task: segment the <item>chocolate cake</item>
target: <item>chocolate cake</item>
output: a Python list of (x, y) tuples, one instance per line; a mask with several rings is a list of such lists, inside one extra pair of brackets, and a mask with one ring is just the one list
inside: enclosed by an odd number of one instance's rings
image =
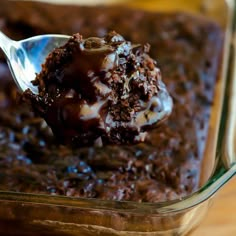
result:
[(73, 35), (66, 44), (53, 50), (48, 56), (42, 67), (42, 71), (38, 74), (33, 84), (38, 87), (39, 94), (34, 94), (29, 88), (23, 95), (22, 99), (28, 102), (36, 113), (44, 119), (52, 130), (59, 143), (65, 144), (77, 147), (98, 145), (103, 146), (109, 144), (132, 144), (140, 142), (144, 142), (147, 135), (147, 131), (157, 127), (162, 122), (170, 115), (172, 108), (172, 100), (168, 93), (164, 84), (161, 79), (161, 71), (155, 66), (156, 62), (148, 55), (149, 49), (149, 45), (141, 46), (127, 41), (120, 35), (113, 31), (107, 34), (104, 38), (92, 37), (85, 39), (79, 34)]
[(86, 38), (91, 36), (103, 37), (111, 30), (117, 31), (126, 39), (134, 43), (144, 44), (149, 43), (151, 47), (150, 55), (157, 61), (157, 66), (162, 70), (162, 77), (173, 99), (174, 106), (173, 111), (168, 120), (157, 129), (150, 131), (144, 143), (132, 145), (109, 145), (102, 147), (91, 146), (80, 148), (70, 148), (56, 143), (51, 131), (42, 119), (29, 110), (29, 106), (16, 102), (18, 95), (3, 55), (0, 58), (0, 176), (0, 189), (21, 192), (50, 194), (121, 201), (125, 200), (143, 202), (157, 202), (180, 198), (193, 192), (198, 188), (199, 172), (208, 130), (208, 125), (213, 99), (215, 82), (219, 71), (223, 39), (220, 27), (215, 23), (205, 18), (182, 13), (154, 13), (123, 8), (118, 11), (116, 6), (103, 7), (59, 6), (42, 3), (2, 1), (0, 11), (0, 29), (9, 36), (15, 39), (21, 39), (38, 34), (51, 33), (59, 33), (71, 35), (78, 32)]

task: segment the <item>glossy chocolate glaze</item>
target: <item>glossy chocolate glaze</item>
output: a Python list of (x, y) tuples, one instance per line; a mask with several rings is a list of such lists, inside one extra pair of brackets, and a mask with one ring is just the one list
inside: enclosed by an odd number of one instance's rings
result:
[(149, 45), (141, 46), (127, 41), (120, 35), (113, 31), (103, 38), (93, 37), (83, 40), (81, 34), (76, 34), (63, 46), (54, 50), (48, 57), (41, 71), (33, 83), (39, 88), (39, 96), (34, 95), (28, 89), (23, 96), (23, 99), (29, 102), (36, 113), (43, 117), (51, 128), (59, 143), (71, 144), (79, 146), (114, 144), (133, 144), (139, 142), (144, 142), (147, 135), (147, 130), (155, 128), (164, 120), (169, 116), (172, 110), (172, 100), (166, 89), (164, 84), (161, 79), (161, 73), (154, 60), (148, 55), (149, 49)]

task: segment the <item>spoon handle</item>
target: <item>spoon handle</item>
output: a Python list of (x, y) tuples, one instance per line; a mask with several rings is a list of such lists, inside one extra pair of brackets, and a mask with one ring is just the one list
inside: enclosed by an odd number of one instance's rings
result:
[(4, 53), (7, 57), (8, 58), (10, 51), (10, 49), (12, 45), (12, 40), (5, 35), (5, 34), (0, 31), (0, 47)]

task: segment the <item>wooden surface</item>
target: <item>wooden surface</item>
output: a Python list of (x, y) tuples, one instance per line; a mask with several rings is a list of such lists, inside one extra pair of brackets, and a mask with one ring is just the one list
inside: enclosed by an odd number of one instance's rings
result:
[(196, 231), (195, 230), (190, 236), (212, 236), (210, 235), (219, 236), (236, 236), (236, 177), (232, 178), (216, 195), (210, 208), (208, 214)]

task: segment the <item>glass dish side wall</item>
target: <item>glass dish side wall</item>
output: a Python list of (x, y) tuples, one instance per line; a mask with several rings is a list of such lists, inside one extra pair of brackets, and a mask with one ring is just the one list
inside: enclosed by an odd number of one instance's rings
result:
[[(87, 235), (95, 236), (93, 235), (123, 235), (127, 236), (138, 235), (158, 235), (162, 236), (167, 235), (183, 235), (192, 230), (198, 225), (208, 210), (209, 202), (207, 201), (199, 205), (192, 208), (167, 214), (153, 214), (145, 213), (133, 214), (132, 210), (116, 211), (109, 209), (108, 210), (96, 209), (64, 205), (60, 198), (60, 202), (63, 205), (47, 204), (47, 199), (45, 199), (45, 203), (41, 204), (35, 202), (7, 201), (0, 201), (1, 206), (0, 213), (0, 234), (7, 235), (6, 232), (9, 232), (9, 235), (21, 235), (22, 232), (29, 233), (33, 235)], [(30, 200), (34, 201), (34, 197), (30, 196)], [(13, 225), (17, 225), (17, 227), (10, 227)]]
[[(43, 195), (20, 194), (7, 192), (0, 192), (0, 200), (1, 204), (0, 213), (0, 233), (12, 232), (11, 235), (21, 235), (21, 232), (31, 232), (32, 236), (40, 233), (62, 235), (164, 235), (182, 235), (192, 230), (197, 225), (208, 210), (209, 200), (205, 201), (235, 173), (235, 168), (226, 169), (224, 165), (219, 161), (213, 176), (212, 172), (216, 165), (215, 150), (213, 155), (211, 150), (212, 167), (208, 176), (212, 176), (208, 182), (196, 193), (180, 201), (170, 202), (166, 202), (162, 204), (147, 204), (98, 201), (100, 200), (73, 199), (65, 197), (55, 197)], [(231, 26), (232, 8), (233, 1), (228, 1), (230, 7), (228, 8), (225, 1), (214, 1), (215, 6), (211, 1), (197, 1), (195, 6), (184, 9), (197, 13), (203, 5), (211, 7), (208, 13), (205, 8), (205, 14), (210, 16), (217, 20), (226, 29), (226, 48), (224, 56), (224, 68), (222, 70), (222, 84), (223, 88), (226, 80), (225, 75), (227, 67), (228, 50), (229, 48), (228, 44), (231, 33)], [(163, 5), (163, 10), (176, 10), (175, 6), (181, 6), (181, 1), (173, 1), (172, 9), (170, 5)], [(13, 228), (13, 223), (18, 227)], [(218, 14), (220, 8), (222, 14)], [(134, 3), (130, 2), (131, 6)], [(163, 3), (166, 1), (159, 1)]]

